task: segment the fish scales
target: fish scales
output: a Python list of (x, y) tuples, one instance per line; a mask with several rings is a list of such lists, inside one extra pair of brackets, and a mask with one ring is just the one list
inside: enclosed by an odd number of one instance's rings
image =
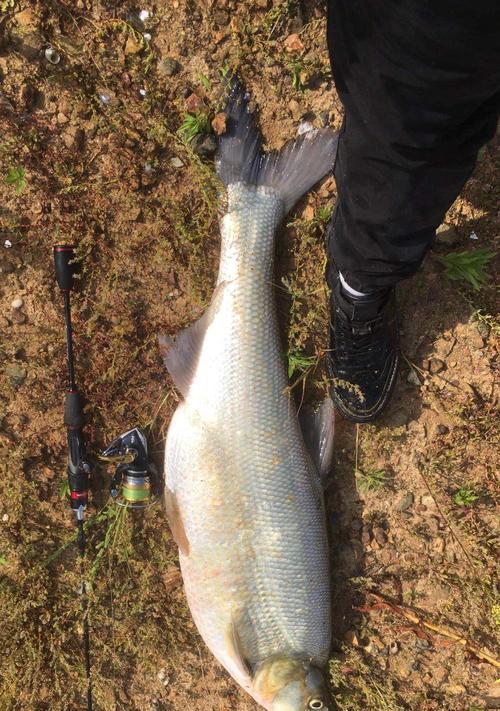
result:
[(305, 652), (320, 663), (325, 663), (330, 642), (326, 536), (318, 478), (298, 430), (297, 416), (287, 388), (271, 283), (273, 238), (282, 214), (281, 200), (264, 188), (239, 185), (230, 190), (228, 218), (224, 220), (221, 267), (218, 281), (225, 286), (216, 313), (206, 333), (196, 374), (187, 397), (172, 422), (167, 445), (167, 485), (176, 493), (190, 548), (189, 556), (181, 556), (181, 565), (190, 607), (200, 632), (210, 648), (222, 646), (233, 617), (241, 621), (240, 633), (247, 658), (254, 663), (278, 652)]

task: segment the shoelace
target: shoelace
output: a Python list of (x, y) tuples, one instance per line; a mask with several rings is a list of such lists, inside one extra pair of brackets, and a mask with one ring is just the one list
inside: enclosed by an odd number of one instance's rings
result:
[(348, 360), (349, 369), (369, 370), (378, 366), (377, 353), (384, 353), (386, 349), (384, 334), (381, 328), (383, 321), (381, 317), (365, 323), (354, 324), (348, 321), (339, 310), (336, 310), (336, 322), (334, 327), (335, 339), (335, 350), (338, 360)]

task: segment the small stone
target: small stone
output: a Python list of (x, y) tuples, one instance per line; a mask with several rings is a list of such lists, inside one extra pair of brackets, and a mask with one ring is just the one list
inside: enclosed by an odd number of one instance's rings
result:
[(195, 113), (198, 109), (201, 103), (201, 99), (196, 93), (191, 93), (187, 98), (185, 103), (187, 111), (191, 113)]
[(11, 318), (12, 322), (17, 324), (20, 325), (24, 324), (27, 320), (27, 317), (25, 313), (23, 313), (20, 309), (16, 309), (12, 311)]
[(432, 547), (434, 552), (438, 554), (443, 554), (443, 553), (445, 549), (445, 542), (443, 538), (439, 537), (437, 537), (433, 542)]
[(404, 512), (411, 508), (414, 502), (414, 495), (412, 492), (408, 492), (408, 493), (404, 495), (396, 502), (395, 507), (395, 511)]
[(436, 427), (436, 432), (437, 434), (442, 436), (448, 434), (449, 432), (449, 428), (446, 426), (442, 424), (438, 424)]
[(322, 127), (327, 127), (329, 124), (330, 118), (329, 120), (330, 115), (328, 111), (321, 111), (319, 115), (320, 122)]
[(344, 635), (344, 641), (353, 646), (358, 647), (360, 643), (358, 635), (357, 635), (355, 630), (348, 630)]
[(291, 113), (294, 118), (299, 118), (302, 114), (302, 110), (300, 105), (298, 101), (294, 99), (293, 99), (288, 102), (288, 107)]
[(214, 154), (217, 148), (217, 142), (214, 136), (210, 134), (203, 134), (196, 136), (192, 143), (193, 150), (199, 155), (203, 157), (209, 157)]
[(61, 112), (60, 111), (57, 115), (57, 120), (58, 124), (62, 125), (68, 123), (69, 119), (69, 117), (63, 113)]
[(125, 46), (124, 51), (126, 55), (131, 55), (140, 53), (143, 48), (142, 42), (138, 41), (134, 35), (129, 34)]
[(399, 645), (397, 641), (393, 641), (388, 644), (387, 648), (388, 652), (390, 655), (394, 655), (398, 653), (400, 648), (399, 649)]
[(420, 387), (421, 383), (419, 378), (417, 374), (413, 368), (411, 368), (408, 374), (407, 378), (407, 382), (409, 383)]
[(446, 365), (444, 361), (438, 358), (431, 358), (429, 362), (429, 372), (432, 374), (436, 374), (441, 372), (446, 369)]
[(20, 297), (16, 297), (11, 303), (12, 310), (13, 309), (19, 309), (23, 307), (24, 303), (23, 299)]
[(285, 39), (284, 43), (284, 47), (287, 52), (292, 53), (301, 53), (305, 50), (304, 44), (298, 34), (296, 33), (290, 35)]
[(26, 378), (27, 374), (26, 369), (16, 364), (8, 365), (5, 370), (5, 373), (10, 383), (11, 387), (15, 389), (23, 384)]
[(373, 535), (378, 544), (383, 547), (387, 542), (388, 540), (385, 530), (381, 527), (378, 526), (373, 528)]
[(306, 205), (303, 211), (302, 212), (302, 217), (304, 220), (311, 221), (313, 220), (315, 212), (314, 207), (311, 205)]
[(160, 75), (169, 77), (174, 75), (178, 73), (180, 69), (180, 65), (178, 61), (171, 57), (164, 57), (158, 64), (158, 71)]
[(230, 16), (228, 12), (224, 10), (218, 10), (212, 15), (213, 22), (216, 28), (223, 28), (228, 26), (230, 20)]
[(475, 324), (470, 330), (467, 336), (467, 341), (468, 345), (472, 347), (475, 350), (481, 350), (484, 346), (484, 339), (480, 334)]
[(178, 157), (177, 156), (173, 156), (170, 160), (170, 165), (175, 168), (180, 168), (184, 167), (184, 164), (182, 160)]
[(79, 151), (83, 149), (85, 141), (85, 133), (84, 129), (74, 126), (72, 126), (67, 129), (62, 136), (63, 141), (66, 148)]
[(487, 323), (486, 323), (482, 321), (478, 322), (476, 327), (479, 334), (483, 339), (488, 339), (488, 338), (490, 334), (490, 328)]
[(26, 28), (34, 24), (36, 20), (33, 9), (28, 8), (24, 10), (15, 14), (14, 18), (20, 28)]
[(424, 507), (428, 510), (434, 510), (437, 508), (436, 503), (433, 497), (429, 494), (421, 497), (421, 502)]
[(9, 518), (9, 515), (5, 513), (5, 514), (2, 515), (2, 522), (8, 522)]
[(461, 695), (466, 693), (466, 689), (463, 685), (459, 684), (448, 683), (448, 684), (443, 685), (443, 691), (448, 694), (458, 696), (456, 695)]
[(55, 65), (59, 64), (61, 58), (59, 53), (54, 48), (50, 47), (49, 47), (45, 50), (44, 55), (45, 57), (49, 63)]
[(455, 226), (444, 223), (436, 230), (436, 243), (440, 245), (444, 245), (448, 247), (452, 247), (456, 245), (460, 240), (457, 230)]

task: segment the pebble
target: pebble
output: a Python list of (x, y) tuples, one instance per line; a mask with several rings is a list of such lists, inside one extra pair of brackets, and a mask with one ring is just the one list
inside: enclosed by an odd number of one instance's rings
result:
[(20, 309), (16, 309), (12, 311), (11, 318), (12, 322), (13, 322), (19, 325), (23, 324), (26, 322), (27, 318), (26, 314), (24, 314)]
[(61, 58), (59, 53), (53, 48), (49, 47), (45, 50), (44, 55), (45, 57), (50, 64), (57, 65), (60, 61)]
[(16, 388), (23, 384), (26, 378), (27, 374), (26, 369), (16, 364), (8, 365), (5, 369), (5, 373), (9, 381), (12, 388)]
[(348, 630), (344, 635), (344, 641), (353, 646), (354, 646), (358, 647), (360, 643), (359, 638), (355, 630)]
[(400, 512), (404, 512), (411, 508), (414, 502), (414, 494), (410, 492), (401, 497), (395, 504), (395, 510)]
[(431, 358), (429, 362), (429, 372), (432, 374), (436, 374), (441, 372), (446, 369), (446, 365), (444, 361), (438, 358)]
[(295, 118), (299, 118), (302, 114), (302, 110), (300, 105), (298, 101), (294, 99), (293, 99), (288, 102), (288, 107), (291, 112), (292, 116)]
[(392, 655), (396, 654), (401, 650), (397, 641), (393, 641), (388, 644), (387, 650), (388, 648), (388, 653)]
[(22, 298), (20, 297), (16, 297), (11, 303), (12, 310), (13, 309), (21, 309), (24, 304), (24, 302)]
[(217, 142), (214, 136), (209, 134), (204, 134), (197, 136), (193, 139), (192, 144), (193, 150), (199, 155), (203, 157), (210, 157), (216, 151), (217, 147)]
[(80, 151), (83, 149), (85, 141), (85, 133), (84, 129), (74, 126), (70, 126), (62, 135), (62, 139), (66, 148), (75, 150)]
[(483, 339), (487, 339), (489, 337), (490, 333), (490, 328), (487, 324), (483, 322), (479, 322), (476, 327), (478, 332)]
[(419, 378), (416, 372), (415, 372), (412, 367), (409, 372), (407, 378), (407, 382), (414, 385), (418, 386), (422, 385)]
[(158, 71), (162, 76), (167, 77), (171, 77), (178, 72), (181, 67), (178, 61), (172, 57), (165, 57), (158, 62)]
[(134, 35), (130, 34), (127, 39), (124, 51), (126, 55), (131, 55), (140, 53), (143, 48), (142, 43), (137, 40)]
[(183, 162), (179, 157), (175, 156), (173, 156), (170, 160), (170, 165), (171, 165), (175, 168), (179, 168), (184, 167), (184, 163)]
[(449, 225), (444, 223), (436, 230), (436, 243), (450, 247), (455, 246), (460, 240), (456, 227), (453, 225)]
[(434, 510), (437, 508), (433, 497), (430, 494), (422, 496), (421, 501), (422, 505), (426, 507), (426, 509), (430, 510)]
[(373, 534), (374, 538), (380, 546), (384, 546), (387, 542), (388, 540), (387, 535), (384, 529), (378, 526), (373, 528)]

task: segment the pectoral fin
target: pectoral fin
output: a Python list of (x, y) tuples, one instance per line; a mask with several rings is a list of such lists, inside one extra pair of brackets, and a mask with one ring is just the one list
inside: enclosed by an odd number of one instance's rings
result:
[(160, 349), (165, 365), (173, 380), (175, 385), (185, 398), (194, 377), (206, 332), (217, 311), (223, 290), (226, 282), (222, 282), (216, 288), (210, 305), (199, 319), (177, 334), (176, 338), (161, 333), (158, 338)]
[(315, 411), (311, 408), (306, 407), (301, 409), (299, 416), (300, 423), (304, 440), (319, 473), (322, 480), (324, 480), (330, 470), (333, 452), (334, 432), (334, 408), (332, 400), (328, 397), (323, 402), (319, 408)]
[(164, 497), (166, 513), (172, 535), (181, 552), (188, 557), (189, 554), (189, 542), (184, 527), (175, 493), (166, 487)]

